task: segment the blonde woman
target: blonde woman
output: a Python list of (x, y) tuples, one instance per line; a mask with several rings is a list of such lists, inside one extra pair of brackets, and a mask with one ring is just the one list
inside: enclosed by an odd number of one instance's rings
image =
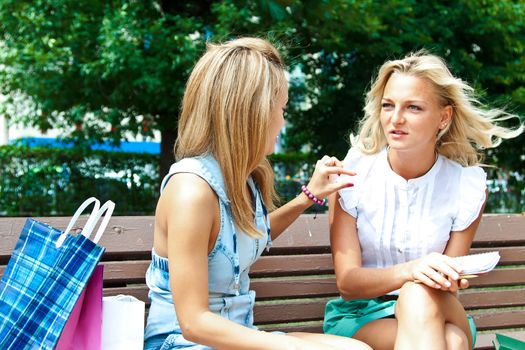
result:
[(265, 157), (273, 151), (276, 138), (284, 122), (283, 115), (288, 96), (283, 64), (277, 50), (263, 39), (242, 38), (219, 45), (210, 45), (191, 73), (184, 96), (175, 149), (177, 161), (163, 181), (161, 196), (157, 205), (152, 260), (146, 275), (151, 303), (145, 335), (145, 349), (251, 349), (370, 349), (366, 345), (351, 339), (329, 335), (297, 333), (289, 334), (260, 332), (253, 325), (254, 292), (249, 290), (249, 269), (265, 248), (314, 201), (321, 202), (327, 195), (348, 185), (329, 183), (328, 176), (335, 173), (352, 175), (352, 171), (342, 170), (340, 162), (336, 158), (325, 157), (317, 163), (312, 179), (304, 189), (310, 197), (303, 193), (283, 207), (274, 210), (273, 201), (275, 197), (272, 169)]
[[(348, 336), (363, 341), (375, 349), (470, 349), (475, 343), (475, 326), (457, 299), (456, 290), (468, 287), (468, 281), (461, 278), (461, 268), (450, 258), (467, 254), (479, 223), (486, 200), (486, 173), (479, 167), (482, 149), (497, 146), (503, 139), (517, 136), (523, 129), (510, 130), (496, 125), (496, 121), (513, 117), (503, 111), (483, 108), (475, 99), (471, 87), (451, 74), (443, 59), (420, 51), (400, 60), (388, 61), (381, 68), (366, 98), (365, 115), (357, 138), (352, 138), (352, 146), (343, 163), (345, 168), (355, 170), (354, 187), (339, 191), (330, 207), (332, 252), (340, 298), (327, 303), (324, 327), (326, 333)], [(341, 181), (349, 180), (343, 175)]]

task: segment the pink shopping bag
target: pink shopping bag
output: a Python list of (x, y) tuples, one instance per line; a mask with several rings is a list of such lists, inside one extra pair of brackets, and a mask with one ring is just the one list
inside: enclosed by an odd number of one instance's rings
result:
[(56, 350), (101, 350), (102, 310), (103, 265), (98, 264), (95, 269), (86, 287), (79, 298), (68, 320), (56, 346)]

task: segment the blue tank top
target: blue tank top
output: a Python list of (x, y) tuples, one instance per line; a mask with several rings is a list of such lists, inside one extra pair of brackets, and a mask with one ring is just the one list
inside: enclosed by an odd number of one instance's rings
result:
[[(262, 253), (265, 247), (269, 248), (271, 244), (270, 230), (267, 212), (257, 185), (249, 177), (248, 184), (255, 199), (255, 221), (257, 229), (267, 234), (257, 240), (238, 230), (233, 220), (230, 201), (226, 195), (226, 191), (221, 170), (216, 160), (210, 154), (198, 157), (186, 158), (172, 165), (168, 174), (163, 180), (161, 190), (165, 187), (168, 181), (174, 174), (183, 172), (196, 174), (207, 182), (219, 198), (220, 214), (220, 228), (215, 245), (208, 256), (208, 269), (209, 309), (216, 314), (242, 325), (253, 328), (253, 308), (255, 300), (255, 292), (250, 290), (250, 282), (248, 274), (251, 266)], [(146, 273), (146, 282), (149, 288), (149, 296), (151, 303), (145, 333), (145, 340), (162, 335), (166, 335), (166, 340), (161, 349), (192, 348), (192, 343), (184, 339), (177, 318), (169, 284), (168, 263), (167, 259), (156, 254), (153, 249), (151, 263)], [(198, 346), (198, 350), (207, 348)]]

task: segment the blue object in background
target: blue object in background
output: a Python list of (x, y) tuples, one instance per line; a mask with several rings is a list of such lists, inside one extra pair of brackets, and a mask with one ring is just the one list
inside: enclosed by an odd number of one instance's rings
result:
[[(121, 141), (119, 146), (114, 145), (107, 141), (101, 144), (99, 143), (94, 143), (89, 147), (93, 150), (100, 150), (112, 152), (139, 153), (156, 154), (160, 154), (160, 143), (151, 141)], [(13, 145), (24, 145), (30, 147), (63, 148), (73, 148), (73, 142), (62, 141), (56, 138), (34, 137), (25, 137), (9, 141), (9, 143)]]

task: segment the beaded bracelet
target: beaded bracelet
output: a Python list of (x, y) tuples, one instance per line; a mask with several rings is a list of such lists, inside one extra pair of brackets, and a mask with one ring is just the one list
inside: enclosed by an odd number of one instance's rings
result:
[(326, 204), (326, 200), (324, 199), (321, 200), (311, 193), (305, 185), (302, 185), (301, 189), (304, 194), (311, 200), (317, 204), (322, 206)]

